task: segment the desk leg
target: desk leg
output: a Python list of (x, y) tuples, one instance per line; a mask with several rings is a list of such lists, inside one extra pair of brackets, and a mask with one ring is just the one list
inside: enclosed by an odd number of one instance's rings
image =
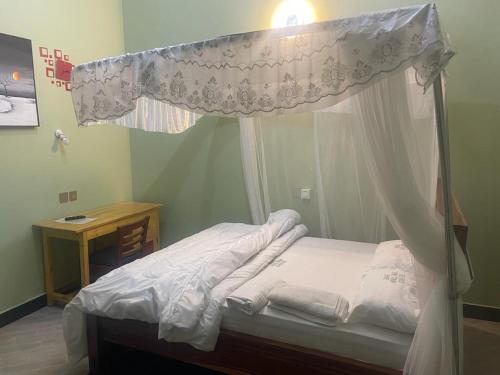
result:
[(153, 235), (152, 236), (154, 243), (154, 251), (156, 251), (160, 249), (160, 238), (159, 217), (159, 212), (158, 210), (151, 214), (150, 220), (151, 219), (149, 223), (150, 228), (147, 230), (151, 230)]
[(43, 252), (45, 285), (47, 301), (48, 306), (54, 304), (54, 290), (53, 271), (52, 256), (51, 239), (44, 230), (42, 232), (43, 248)]
[(89, 259), (88, 242), (87, 235), (84, 231), (84, 233), (80, 234), (79, 239), (80, 264), (81, 278), (81, 287), (83, 288), (89, 284)]

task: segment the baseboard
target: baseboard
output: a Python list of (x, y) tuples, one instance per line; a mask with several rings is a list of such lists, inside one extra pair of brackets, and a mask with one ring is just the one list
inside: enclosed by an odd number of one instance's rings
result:
[(26, 302), (18, 306), (11, 309), (0, 314), (0, 328), (36, 311), (42, 308), (47, 305), (46, 294), (40, 296)]
[(500, 322), (500, 308), (495, 307), (472, 304), (463, 303), (463, 311), (464, 317), (469, 318), (499, 322)]

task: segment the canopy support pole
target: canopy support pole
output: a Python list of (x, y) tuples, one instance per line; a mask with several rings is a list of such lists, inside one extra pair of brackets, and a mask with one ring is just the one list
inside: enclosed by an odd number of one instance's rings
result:
[(461, 322), (458, 311), (459, 305), (459, 296), (457, 292), (456, 271), (455, 265), (456, 263), (454, 247), (454, 236), (452, 206), (451, 181), (448, 132), (447, 123), (447, 117), (444, 99), (444, 94), (442, 84), (442, 78), (440, 74), (433, 83), (435, 107), (436, 122), (440, 162), (443, 193), (445, 228), (445, 237), (447, 250), (448, 270), (448, 278), (449, 296), (452, 313), (452, 339), (455, 364), (454, 369), (454, 373), (458, 375), (463, 375), (460, 326)]

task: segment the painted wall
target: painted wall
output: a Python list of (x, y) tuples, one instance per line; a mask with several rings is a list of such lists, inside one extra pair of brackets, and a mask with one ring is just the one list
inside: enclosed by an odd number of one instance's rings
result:
[[(134, 199), (164, 203), (161, 213), (161, 230), (162, 242), (164, 246), (207, 227), (223, 221), (251, 221), (242, 175), (239, 140), (239, 129), (235, 120), (209, 117), (203, 117), (197, 126), (182, 134), (174, 135), (147, 133), (133, 128), (130, 132), (130, 142)], [(191, 41), (217, 35), (228, 31), (227, 24), (215, 24), (215, 17), (226, 20), (235, 18), (230, 13), (235, 10), (232, 5), (226, 9), (222, 5), (232, 2), (226, 1), (160, 1), (127, 1), (123, 2), (125, 46), (127, 53), (186, 41)], [(228, 30), (234, 30), (238, 25), (238, 21), (234, 19), (234, 26)], [(255, 11), (254, 21), (259, 19), (259, 13)], [(209, 17), (202, 17), (203, 13)]]
[[(45, 76), (45, 64), (38, 55), (38, 46), (64, 49), (74, 64), (123, 52), (123, 35), (121, 5), (121, 0), (91, 0), (72, 2), (60, 0), (28, 0), (18, 1), (0, 0), (1, 17), (0, 32), (32, 39), (40, 124), (40, 128), (22, 129), (0, 129), (0, 312), (15, 306), (44, 293), (44, 287), (41, 244), (39, 231), (31, 225), (47, 217), (56, 217), (121, 200), (131, 199), (131, 180), (128, 130), (116, 127), (82, 129), (77, 127), (69, 94), (62, 89), (54, 87)], [(56, 252), (58, 280), (79, 277), (77, 252), (75, 248), (66, 244), (61, 244), (60, 251)], [(72, 141), (64, 150), (54, 145), (54, 130), (61, 128)], [(61, 205), (58, 201), (58, 192), (78, 190), (78, 201)], [(65, 251), (69, 256), (59, 256)]]
[[(496, 74), (500, 53), (497, 40), (500, 33), (500, 3), (490, 0), (473, 3), (465, 0), (436, 0), (443, 24), (452, 37), (452, 43), (458, 53), (449, 66), (448, 105), (454, 189), (470, 225), (470, 249), (477, 276), (475, 283), (466, 297), (467, 302), (489, 305), (500, 306), (500, 273), (497, 268), (500, 263), (500, 213), (500, 155), (497, 151), (500, 137), (500, 89), (500, 75)], [(162, 201), (166, 206), (162, 213), (162, 235), (165, 244), (221, 220), (249, 221), (240, 162), (239, 135), (236, 121), (204, 118), (203, 123), (183, 135), (169, 136), (132, 131), (130, 137), (134, 199)], [(123, 0), (125, 47), (130, 52), (144, 49), (209, 38), (230, 33), (250, 31), (269, 27), (272, 13), (279, 1), (275, 0), (167, 0)], [(400, 0), (312, 0), (319, 20), (357, 15), (364, 12), (414, 4), (414, 1)]]

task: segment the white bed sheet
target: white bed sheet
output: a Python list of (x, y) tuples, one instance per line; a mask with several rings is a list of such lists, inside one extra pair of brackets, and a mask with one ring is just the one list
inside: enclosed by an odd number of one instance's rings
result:
[[(340, 324), (335, 327), (321, 326), (286, 313), (266, 307), (258, 313), (251, 316), (223, 305), (222, 328), (332, 353), (359, 360), (397, 369), (403, 368), (413, 335), (398, 332), (365, 324)], [(329, 290), (340, 294), (349, 300), (351, 305), (360, 284), (361, 277), (372, 258), (376, 248), (375, 244), (307, 237), (303, 237), (294, 244), (256, 277), (279, 277), (287, 282), (302, 286)]]

